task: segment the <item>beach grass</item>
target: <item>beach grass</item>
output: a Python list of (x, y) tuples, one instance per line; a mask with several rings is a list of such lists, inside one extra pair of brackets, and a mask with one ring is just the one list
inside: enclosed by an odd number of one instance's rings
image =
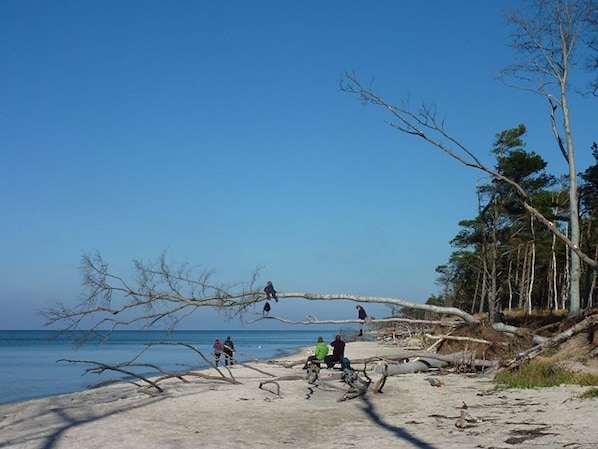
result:
[(530, 388), (551, 387), (566, 384), (570, 385), (591, 386), (598, 386), (598, 375), (586, 373), (580, 373), (551, 362), (545, 361), (532, 361), (522, 365), (515, 370), (498, 373), (494, 379), (498, 389), (521, 388), (519, 389)]

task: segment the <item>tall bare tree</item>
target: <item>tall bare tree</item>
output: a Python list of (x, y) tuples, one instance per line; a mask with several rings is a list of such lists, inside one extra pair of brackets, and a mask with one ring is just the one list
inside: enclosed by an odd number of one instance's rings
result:
[(598, 98), (598, 18), (598, 2), (592, 2), (588, 10), (588, 15), (586, 19), (588, 24), (588, 31), (585, 39), (583, 40), (590, 50), (585, 60), (585, 68), (590, 72), (595, 74), (589, 82), (590, 93)]
[(345, 76), (341, 83), (341, 90), (358, 96), (361, 103), (379, 106), (387, 110), (393, 118), (386, 123), (400, 132), (422, 139), (464, 165), (488, 174), (494, 178), (511, 186), (516, 194), (520, 196), (523, 208), (532, 215), (587, 264), (594, 269), (598, 269), (598, 261), (583, 252), (581, 248), (573, 243), (566, 232), (562, 232), (558, 226), (531, 204), (528, 192), (521, 185), (492, 168), (482, 162), (475, 152), (469, 148), (445, 128), (443, 121), (438, 118), (435, 105), (423, 103), (415, 112), (407, 101), (397, 105), (391, 104), (373, 90), (365, 86), (354, 73), (345, 72)]
[(547, 98), (550, 121), (557, 146), (568, 164), (569, 186), (569, 237), (572, 245), (570, 259), (569, 314), (574, 316), (580, 313), (580, 280), (581, 270), (580, 257), (574, 249), (580, 247), (580, 233), (578, 199), (578, 186), (573, 135), (569, 107), (570, 75), (572, 69), (580, 59), (588, 59), (583, 42), (590, 42), (585, 38), (591, 30), (591, 18), (596, 9), (596, 0), (525, 0), (510, 15), (508, 21), (513, 27), (511, 46), (515, 49), (518, 60), (503, 71), (503, 78), (508, 85), (529, 91)]
[[(596, 0), (526, 0), (521, 8), (527, 15), (515, 12), (511, 14), (510, 21), (516, 28), (513, 37), (513, 47), (518, 49), (523, 61), (512, 65), (503, 72), (505, 82), (512, 77), (520, 83), (511, 85), (545, 96), (548, 101), (550, 123), (559, 149), (569, 164), (570, 187), (569, 191), (570, 221), (566, 231), (560, 230), (558, 226), (533, 206), (528, 193), (521, 185), (482, 163), (475, 153), (445, 129), (444, 122), (438, 119), (435, 104), (421, 104), (418, 110), (414, 110), (409, 103), (391, 104), (373, 90), (362, 83), (354, 73), (346, 72), (340, 90), (357, 95), (363, 103), (380, 106), (388, 111), (393, 118), (387, 123), (398, 131), (422, 139), (465, 165), (489, 174), (495, 179), (510, 185), (521, 198), (523, 207), (569, 248), (570, 314), (577, 315), (580, 311), (580, 259), (593, 269), (598, 269), (598, 262), (580, 248), (579, 221), (575, 157), (568, 102), (570, 68), (574, 66), (573, 51), (581, 37), (596, 31), (597, 21), (592, 22), (587, 18), (596, 11)], [(587, 59), (587, 52), (580, 57)]]

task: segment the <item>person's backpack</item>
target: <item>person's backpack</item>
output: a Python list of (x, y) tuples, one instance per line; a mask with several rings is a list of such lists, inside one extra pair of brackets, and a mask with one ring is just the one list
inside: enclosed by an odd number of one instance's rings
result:
[(350, 364), (350, 360), (346, 357), (344, 357), (341, 362), (341, 369), (344, 370), (352, 370), (352, 368)]

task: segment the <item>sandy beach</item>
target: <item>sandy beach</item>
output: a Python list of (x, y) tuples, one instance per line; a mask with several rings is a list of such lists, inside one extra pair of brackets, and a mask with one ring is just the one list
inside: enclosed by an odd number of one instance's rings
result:
[[(129, 384), (106, 387), (84, 392), (0, 406), (0, 447), (13, 449), (176, 448), (348, 448), (417, 448), (426, 449), (501, 448), (588, 449), (598, 447), (598, 431), (595, 422), (598, 405), (595, 399), (578, 399), (583, 387), (563, 386), (538, 390), (495, 390), (492, 380), (463, 374), (417, 373), (389, 377), (381, 394), (368, 393), (362, 397), (338, 402), (348, 388), (340, 379), (340, 371), (322, 369), (318, 385), (309, 385), (300, 364), (288, 369), (282, 365), (305, 359), (307, 350), (294, 355), (272, 362), (251, 362), (252, 366), (267, 374), (237, 364), (230, 370), (239, 384), (190, 377), (189, 382), (168, 381), (164, 394), (151, 397)], [(356, 360), (376, 355), (381, 356), (396, 353), (397, 348), (391, 345), (372, 342), (352, 342), (347, 344), (346, 356)], [(259, 384), (272, 378), (268, 374), (278, 376), (279, 394), (275, 383)], [(440, 378), (442, 386), (434, 387), (426, 378)], [(380, 377), (371, 371), (373, 382)]]

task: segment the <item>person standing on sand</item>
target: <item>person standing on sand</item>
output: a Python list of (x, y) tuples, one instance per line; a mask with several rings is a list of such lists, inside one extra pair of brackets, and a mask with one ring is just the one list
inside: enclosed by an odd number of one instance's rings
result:
[(215, 360), (215, 366), (218, 367), (218, 366), (223, 348), (223, 344), (218, 340), (220, 339), (216, 339), (214, 345), (213, 345)]
[(233, 360), (234, 344), (229, 335), (224, 343), (224, 347), (223, 348), (225, 355), (225, 364), (227, 367), (230, 361), (230, 363), (231, 367), (233, 364)]
[(370, 321), (367, 314), (365, 310), (361, 305), (357, 305), (356, 308), (358, 311), (358, 319), (362, 321), (359, 323), (359, 327), (360, 331), (358, 335), (359, 336), (363, 336), (363, 326), (364, 322), (368, 322)]

